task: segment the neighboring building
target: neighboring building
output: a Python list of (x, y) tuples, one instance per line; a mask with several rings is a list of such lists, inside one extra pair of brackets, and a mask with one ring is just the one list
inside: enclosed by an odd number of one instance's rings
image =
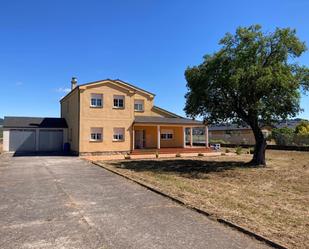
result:
[(65, 120), (61, 118), (49, 118), (27, 117), (5, 117), (3, 127), (3, 151), (20, 151), (24, 152), (41, 151), (62, 151), (63, 145), (66, 141), (67, 133), (67, 125)]
[[(227, 123), (228, 124), (209, 125), (209, 138), (211, 142), (227, 143), (232, 144), (247, 144), (251, 145), (255, 144), (255, 140), (254, 135), (250, 127), (246, 125), (243, 125)], [(269, 136), (273, 128), (280, 128), (287, 127), (293, 129), (303, 120), (299, 119), (294, 119), (292, 120), (288, 120), (276, 123), (272, 126), (268, 125), (262, 126), (262, 131), (265, 137)]]
[[(68, 142), (72, 151), (78, 154), (96, 154), (125, 153), (137, 149), (152, 149), (184, 147), (193, 145), (193, 136), (186, 136), (186, 134), (193, 134), (193, 128), (203, 127), (205, 135), (206, 146), (208, 146), (208, 137), (207, 127), (202, 122), (185, 118), (154, 105), (154, 94), (120, 80), (101, 80), (77, 86), (76, 78), (72, 78), (71, 91), (60, 100), (61, 108), (61, 118), (52, 118), (47, 126), (45, 118), (33, 118), (5, 117), (4, 124), (5, 134), (4, 138), (5, 142), (4, 151), (45, 151), (46, 147), (50, 151), (61, 151), (64, 143)], [(61, 123), (61, 126), (55, 125)]]
[(4, 121), (1, 117), (0, 120), (0, 144), (2, 144), (2, 139), (3, 141), (2, 137), (3, 139), (3, 131), (2, 126), (3, 128), (3, 121)]

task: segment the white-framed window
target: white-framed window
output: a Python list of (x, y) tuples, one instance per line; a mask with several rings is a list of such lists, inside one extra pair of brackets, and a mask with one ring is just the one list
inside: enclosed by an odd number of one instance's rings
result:
[(103, 94), (99, 94), (93, 93), (91, 94), (90, 105), (92, 107), (102, 107), (103, 105)]
[(144, 111), (144, 100), (134, 100), (134, 110), (137, 111)]
[(114, 128), (113, 131), (113, 141), (124, 141), (124, 135), (125, 129), (123, 128)]
[(103, 139), (103, 128), (91, 128), (90, 131), (90, 141), (102, 141)]
[(124, 108), (124, 104), (125, 96), (121, 95), (114, 95), (113, 102), (113, 107), (116, 108)]
[(161, 131), (161, 139), (164, 140), (172, 140), (173, 138), (173, 130), (163, 129)]

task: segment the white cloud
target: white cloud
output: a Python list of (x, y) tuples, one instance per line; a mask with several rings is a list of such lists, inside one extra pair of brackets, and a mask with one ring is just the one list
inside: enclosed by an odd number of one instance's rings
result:
[(67, 93), (71, 91), (71, 89), (69, 88), (60, 87), (55, 90), (58, 92), (63, 93)]

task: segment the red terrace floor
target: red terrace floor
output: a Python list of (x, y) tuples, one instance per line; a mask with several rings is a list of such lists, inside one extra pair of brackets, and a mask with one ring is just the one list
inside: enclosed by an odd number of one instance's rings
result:
[(213, 152), (213, 150), (209, 148), (203, 147), (187, 147), (185, 148), (170, 148), (152, 149), (136, 149), (131, 152), (131, 155), (137, 155), (154, 154), (157, 152), (160, 154), (165, 154), (190, 153), (206, 153)]

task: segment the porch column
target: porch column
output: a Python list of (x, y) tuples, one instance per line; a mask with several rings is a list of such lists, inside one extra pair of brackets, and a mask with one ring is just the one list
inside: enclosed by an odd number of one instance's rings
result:
[(209, 147), (209, 138), (208, 131), (208, 127), (206, 124), (205, 129), (205, 146), (208, 147)]
[(136, 149), (135, 148), (135, 130), (133, 125), (132, 127), (132, 150)]
[(157, 149), (160, 149), (160, 136), (161, 138), (160, 133), (160, 127), (158, 124), (157, 129)]
[(187, 147), (186, 146), (186, 127), (183, 127), (183, 148)]
[(193, 144), (193, 129), (194, 128), (190, 127), (190, 145), (192, 148)]

